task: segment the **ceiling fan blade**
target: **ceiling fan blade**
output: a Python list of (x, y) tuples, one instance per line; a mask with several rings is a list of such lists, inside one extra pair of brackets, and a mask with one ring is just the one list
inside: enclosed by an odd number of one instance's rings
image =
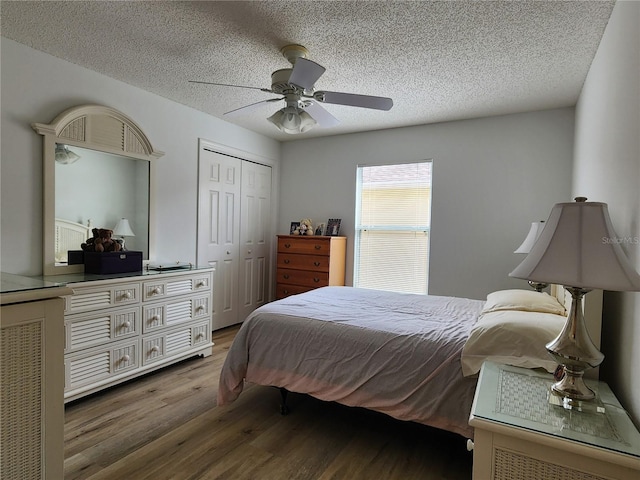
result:
[(344, 105), (388, 111), (392, 108), (393, 102), (391, 98), (365, 95), (353, 94), (339, 92), (323, 91), (314, 92), (313, 98), (324, 103)]
[(226, 116), (231, 117), (247, 113), (255, 110), (259, 107), (264, 104), (282, 100), (282, 98), (273, 98), (253, 103), (233, 110), (224, 113), (223, 115)]
[(194, 81), (190, 80), (188, 82), (190, 83), (194, 83), (210, 85), (223, 86), (250, 89), (258, 90), (269, 93), (275, 93), (270, 89), (269, 89), (257, 87), (238, 85), (219, 83), (200, 81)]
[(326, 69), (320, 65), (308, 59), (300, 57), (296, 60), (288, 82), (302, 88), (305, 90), (310, 90), (314, 87), (315, 83), (322, 75)]
[(316, 121), (319, 126), (324, 127), (330, 127), (338, 125), (340, 123), (339, 120), (332, 115), (317, 102), (310, 101), (305, 105), (304, 110)]

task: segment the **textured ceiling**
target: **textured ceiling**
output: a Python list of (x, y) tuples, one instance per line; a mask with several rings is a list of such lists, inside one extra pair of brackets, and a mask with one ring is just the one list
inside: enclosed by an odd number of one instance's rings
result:
[(613, 1), (280, 1), (234, 2), (212, 1), (194, 2), (172, 1), (5, 1), (0, 2), (2, 36), (223, 119), (223, 113), (274, 96), (262, 91), (188, 83), (195, 80), (269, 88), (272, 71), (291, 66), (280, 53), (280, 47), (294, 42), (310, 49), (309, 58), (328, 69), (316, 84), (316, 89), (392, 97), (395, 106), (388, 112), (335, 105), (323, 106), (341, 122), (337, 127), (313, 129), (304, 134), (293, 136), (281, 133), (265, 119), (285, 104), (271, 102), (243, 116), (225, 118), (229, 121), (278, 140), (286, 140), (422, 124), (575, 105), (583, 83), (613, 7)]

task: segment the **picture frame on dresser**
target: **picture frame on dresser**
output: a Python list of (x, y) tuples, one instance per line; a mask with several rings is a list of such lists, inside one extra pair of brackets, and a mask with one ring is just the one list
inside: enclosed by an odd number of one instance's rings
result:
[(339, 236), (340, 227), (341, 221), (341, 219), (329, 219), (327, 222), (327, 226), (326, 228), (325, 235), (330, 236)]
[(325, 228), (326, 223), (319, 223), (316, 227), (314, 233), (314, 235), (318, 236), (322, 236), (324, 234)]
[(291, 222), (290, 226), (290, 230), (289, 234), (292, 235), (293, 235), (296, 230), (300, 225), (300, 222)]

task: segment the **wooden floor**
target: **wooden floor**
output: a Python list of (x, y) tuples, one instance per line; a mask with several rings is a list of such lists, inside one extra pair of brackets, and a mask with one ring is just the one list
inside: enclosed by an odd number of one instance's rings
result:
[(224, 479), (288, 480), (293, 479), (403, 479), (471, 479), (472, 455), (466, 451), (466, 440), (460, 436), (411, 423), (398, 421), (381, 414), (319, 401), (304, 395), (290, 394), (288, 401), (292, 413), (284, 417), (279, 414), (279, 392), (272, 387), (249, 386), (231, 406), (216, 407), (217, 382), (222, 363), (238, 327), (232, 327), (214, 333), (214, 355), (207, 358), (195, 358), (67, 405), (65, 423), (65, 479), (153, 480)]

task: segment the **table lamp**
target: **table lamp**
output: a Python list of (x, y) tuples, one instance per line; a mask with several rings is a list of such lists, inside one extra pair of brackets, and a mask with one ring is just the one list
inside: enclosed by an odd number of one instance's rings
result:
[(629, 262), (620, 245), (620, 238), (615, 233), (609, 216), (607, 203), (587, 202), (585, 197), (577, 197), (575, 202), (555, 204), (543, 230), (527, 256), (508, 276), (532, 281), (561, 284), (571, 294), (572, 302), (565, 325), (559, 335), (546, 345), (546, 349), (559, 365), (564, 366), (564, 376), (552, 386), (552, 391), (558, 395), (573, 400), (593, 400), (596, 394), (584, 383), (583, 376), (585, 370), (598, 366), (605, 357), (593, 343), (586, 328), (582, 308), (582, 297), (592, 289), (616, 291), (640, 291), (640, 276)]
[[(526, 254), (530, 253), (531, 249), (540, 235), (544, 227), (545, 223), (544, 221), (540, 221), (536, 222), (532, 222), (530, 229), (525, 239), (521, 245), (513, 253), (520, 254)], [(547, 283), (528, 281), (529, 285), (538, 292), (542, 292), (548, 285)]]
[(128, 219), (124, 218), (121, 218), (113, 229), (113, 234), (121, 238), (122, 244), (122, 249), (126, 251), (125, 244), (125, 237), (130, 236), (134, 237), (135, 235), (130, 226)]

